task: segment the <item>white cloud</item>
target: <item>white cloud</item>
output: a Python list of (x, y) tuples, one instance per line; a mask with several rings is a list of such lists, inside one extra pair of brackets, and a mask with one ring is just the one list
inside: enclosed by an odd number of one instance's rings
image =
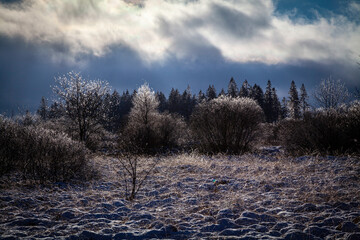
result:
[[(256, 61), (271, 64), (294, 62), (301, 60), (307, 60), (320, 62), (333, 60), (354, 63), (360, 49), (360, 27), (343, 16), (338, 16), (327, 19), (322, 18), (314, 22), (301, 21), (293, 22), (286, 16), (278, 16), (274, 14), (274, 6), (271, 1), (221, 0), (176, 1), (154, 0), (129, 0), (125, 1), (111, 0), (51, 0), (28, 0), (19, 5), (0, 5), (0, 34), (12, 37), (20, 36), (28, 41), (62, 47), (57, 51), (65, 51), (68, 57), (73, 58), (85, 53), (100, 56), (108, 53), (112, 46), (121, 45), (126, 46), (137, 52), (145, 63), (162, 62), (173, 56), (180, 58), (192, 59), (206, 56), (207, 52), (216, 51), (225, 59), (229, 61), (240, 62)], [(353, 9), (358, 7), (358, 4), (352, 4)]]

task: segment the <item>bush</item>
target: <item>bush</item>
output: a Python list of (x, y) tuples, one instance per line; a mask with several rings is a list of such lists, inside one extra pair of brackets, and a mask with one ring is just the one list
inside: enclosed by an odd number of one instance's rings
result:
[(302, 120), (286, 120), (281, 123), (280, 131), (281, 141), (288, 152), (295, 155), (313, 153), (328, 154), (351, 153), (358, 153), (360, 148), (359, 142), (360, 138), (360, 102), (354, 102), (348, 106), (336, 109), (333, 108), (324, 110), (322, 109), (312, 113), (307, 113)]
[(261, 126), (262, 137), (259, 142), (259, 145), (263, 146), (270, 145), (270, 146), (279, 145), (281, 144), (279, 138), (279, 133), (280, 129), (278, 121), (277, 123), (262, 123)]
[(191, 117), (191, 130), (200, 150), (205, 152), (212, 153), (222, 152), (233, 153), (240, 153), (249, 150), (251, 144), (255, 139), (258, 132), (259, 126), (263, 119), (263, 113), (261, 107), (253, 100), (249, 98), (233, 98), (225, 96), (221, 96), (208, 102), (201, 103), (196, 107), (194, 112)]
[[(114, 134), (107, 131), (99, 124), (92, 127), (87, 133), (87, 137), (84, 142), (85, 146), (90, 150), (94, 152), (104, 149), (108, 149), (113, 148), (109, 145), (113, 145), (117, 142), (111, 140), (115, 138)], [(59, 118), (47, 120), (48, 121), (41, 121), (35, 125), (39, 127), (45, 129), (52, 130), (56, 132), (65, 133), (72, 139), (75, 141), (79, 139), (79, 135), (77, 130), (76, 123), (69, 119), (64, 117)]]
[(43, 181), (66, 181), (78, 177), (86, 177), (86, 163), (85, 159), (86, 151), (83, 144), (72, 140), (66, 135), (55, 131), (32, 126), (22, 126), (4, 118), (0, 118), (0, 175), (15, 170), (20, 170), (24, 178)]
[(146, 125), (141, 122), (133, 121), (129, 121), (124, 130), (121, 137), (121, 148), (122, 148), (128, 151), (133, 151), (130, 149), (134, 149), (138, 152), (147, 153), (153, 153), (179, 147), (185, 143), (187, 135), (185, 122), (178, 116), (167, 113), (157, 113), (152, 115)]

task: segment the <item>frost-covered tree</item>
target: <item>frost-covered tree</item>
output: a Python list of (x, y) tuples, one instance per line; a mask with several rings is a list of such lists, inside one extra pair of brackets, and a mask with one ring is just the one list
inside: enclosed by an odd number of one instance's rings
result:
[(37, 120), (37, 117), (29, 112), (30, 111), (26, 110), (25, 114), (21, 116), (18, 116), (17, 121), (19, 123), (25, 126), (30, 126), (35, 124)]
[(236, 83), (233, 77), (232, 77), (229, 82), (228, 87), (228, 96), (233, 97), (237, 97), (238, 95), (238, 88)]
[(309, 109), (309, 106), (308, 101), (309, 97), (305, 88), (305, 86), (303, 83), (300, 89), (300, 108), (302, 112), (302, 115), (304, 115), (306, 111), (310, 110)]
[(158, 108), (159, 102), (155, 95), (155, 91), (151, 90), (148, 84), (144, 84), (138, 89), (136, 94), (133, 97), (133, 106), (130, 111), (127, 124), (124, 130), (121, 145), (128, 151), (134, 151), (137, 153), (143, 153), (141, 152), (151, 153), (165, 147), (171, 147), (178, 144), (180, 137), (179, 132), (184, 129), (185, 123), (179, 118), (167, 113), (159, 113)]
[(126, 135), (131, 136), (131, 140), (143, 146), (139, 146), (144, 149), (151, 144), (151, 140), (154, 134), (154, 126), (158, 117), (159, 113), (158, 111), (159, 101), (156, 97), (154, 91), (150, 89), (149, 84), (145, 83), (138, 89), (132, 100), (133, 106), (130, 111), (129, 116), (128, 122), (126, 128)]
[(147, 83), (145, 83), (138, 89), (136, 94), (133, 98), (133, 106), (130, 112), (129, 117), (129, 121), (135, 123), (133, 124), (138, 124), (142, 125), (147, 126), (151, 123), (153, 118), (158, 114), (158, 110), (157, 109), (159, 105), (159, 101), (156, 97), (154, 91), (152, 91)]
[(315, 89), (314, 93), (314, 97), (320, 107), (327, 109), (332, 108), (336, 108), (341, 104), (347, 101), (350, 95), (344, 83), (340, 79), (336, 80), (335, 80), (330, 76), (329, 78), (325, 79), (323, 79), (319, 86)]
[(64, 106), (65, 111), (65, 115), (75, 123), (77, 127), (77, 131), (80, 141), (86, 141), (91, 131), (95, 129), (100, 122), (104, 115), (103, 112), (103, 100), (105, 96), (109, 91), (108, 82), (97, 80), (89, 80), (81, 76), (80, 73), (70, 72), (66, 75), (60, 76), (55, 79), (56, 84), (53, 88), (53, 92), (59, 97), (59, 104)]
[(300, 116), (300, 103), (297, 89), (294, 81), (292, 81), (291, 84), (289, 92), (289, 103), (288, 101), (289, 114), (292, 119), (298, 119)]

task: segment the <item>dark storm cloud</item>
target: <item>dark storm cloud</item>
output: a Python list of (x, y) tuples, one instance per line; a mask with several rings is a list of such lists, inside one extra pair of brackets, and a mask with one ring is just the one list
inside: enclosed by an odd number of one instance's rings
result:
[[(172, 86), (182, 91), (189, 85), (196, 94), (201, 88), (204, 92), (209, 84), (214, 84), (218, 91), (222, 88), (226, 88), (230, 78), (234, 77), (239, 85), (247, 78), (251, 84), (258, 83), (264, 88), (268, 79), (272, 81), (280, 96), (286, 96), (291, 80), (295, 80), (299, 88), (303, 82), (309, 90), (319, 83), (321, 79), (330, 76), (343, 79), (349, 87), (359, 85), (360, 71), (354, 59), (358, 56), (360, 27), (348, 19), (337, 15), (330, 19), (325, 19), (320, 16), (316, 21), (294, 21), (285, 14), (274, 14), (274, 4), (270, 1), (207, 0), (203, 1), (165, 1), (153, 0), (103, 1), (61, 0), (43, 1), (33, 0), (30, 5), (25, 2), (18, 7), (10, 7), (11, 4), (0, 4), (0, 75), (0, 112), (22, 106), (31, 110), (37, 109), (41, 96), (52, 96), (50, 86), (53, 82), (54, 77), (72, 70), (81, 71), (84, 77), (105, 79), (120, 92), (126, 89), (134, 90), (146, 81), (155, 90), (160, 90), (168, 94)], [(351, 3), (360, 9), (360, 5)]]
[(38, 103), (41, 96), (49, 96), (51, 92), (49, 86), (53, 81), (54, 76), (59, 73), (64, 73), (68, 66), (66, 62), (58, 62), (54, 65), (50, 59), (53, 49), (45, 46), (39, 46), (35, 44), (28, 43), (19, 38), (12, 38), (0, 37), (0, 113), (18, 109), (19, 108), (23, 110), (26, 109), (34, 110)]
[(8, 4), (19, 3), (23, 2), (25, 0), (0, 0), (0, 3)]
[(266, 8), (261, 1), (257, 1), (259, 10), (258, 13), (251, 15), (248, 13), (237, 10), (223, 5), (216, 4), (212, 4), (210, 13), (207, 19), (212, 22), (216, 25), (218, 30), (229, 33), (235, 35), (240, 38), (251, 38), (259, 35), (263, 30), (271, 27), (271, 17), (266, 15), (266, 11), (261, 10)]
[[(196, 25), (200, 26), (202, 25), (201, 20), (196, 18), (188, 19), (183, 23), (170, 22), (166, 19), (160, 17), (158, 21), (160, 31), (164, 37), (166, 36), (172, 39), (171, 45), (168, 49), (174, 49), (178, 50), (169, 55), (182, 58), (186, 61), (190, 60), (190, 63), (196, 60), (205, 59), (217, 59), (222, 58), (220, 50), (215, 46), (211, 44), (208, 40), (198, 33)], [(187, 26), (191, 21), (192, 27)]]
[[(209, 84), (214, 84), (218, 92), (224, 87), (226, 91), (229, 80), (234, 77), (239, 86), (246, 79), (252, 84), (260, 84), (264, 89), (269, 78), (278, 91), (280, 97), (287, 96), (291, 80), (295, 80), (298, 89), (304, 83), (310, 95), (312, 90), (322, 79), (332, 75), (335, 79), (342, 78), (350, 89), (356, 86), (360, 87), (360, 70), (335, 61), (324, 64), (311, 61), (298, 62), (297, 65), (279, 64), (274, 66), (261, 63), (229, 63), (217, 55), (205, 54), (203, 58), (193, 59), (179, 59), (173, 56), (164, 64), (155, 64), (150, 68), (145, 65), (138, 54), (126, 46), (113, 46), (109, 54), (99, 57), (87, 54), (82, 56), (82, 61), (87, 62), (82, 67), (77, 64), (70, 64), (64, 60), (51, 61), (50, 56), (54, 50), (49, 46), (45, 47), (41, 45), (27, 43), (20, 39), (7, 38), (1, 37), (0, 42), (0, 112), (15, 110), (19, 107), (34, 111), (38, 106), (42, 95), (51, 98), (52, 94), (50, 86), (54, 84), (54, 77), (64, 74), (72, 70), (81, 71), (82, 75), (86, 78), (107, 80), (113, 88), (121, 92), (127, 89), (132, 91), (147, 81), (154, 90), (164, 92), (167, 96), (173, 86), (183, 92), (189, 84), (193, 93), (197, 93), (201, 88), (205, 92)], [(67, 51), (61, 48), (58, 53)]]

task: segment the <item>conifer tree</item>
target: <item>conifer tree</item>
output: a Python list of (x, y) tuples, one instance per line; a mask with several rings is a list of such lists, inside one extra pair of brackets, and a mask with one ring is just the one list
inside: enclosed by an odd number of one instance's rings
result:
[(173, 87), (169, 95), (168, 102), (168, 109), (170, 113), (181, 113), (181, 96), (178, 89), (175, 89)]
[(119, 93), (115, 90), (112, 94), (108, 93), (105, 95), (104, 102), (103, 106), (104, 106), (105, 117), (103, 120), (103, 124), (106, 129), (110, 131), (117, 132), (123, 123), (122, 115), (121, 110), (121, 97)]
[(238, 95), (238, 90), (237, 85), (233, 77), (230, 80), (229, 84), (228, 85), (228, 96), (233, 97), (237, 97)]
[(249, 97), (250, 95), (250, 85), (249, 85), (247, 80), (245, 80), (242, 85), (239, 92), (239, 96), (242, 97)]
[(288, 116), (288, 103), (285, 97), (283, 97), (281, 104), (281, 119), (286, 119)]
[(226, 96), (226, 94), (224, 90), (224, 88), (222, 88), (218, 96)]
[(120, 99), (120, 103), (118, 111), (119, 111), (119, 118), (121, 119), (122, 123), (123, 121), (130, 112), (131, 109), (133, 105), (132, 100), (133, 97), (136, 93), (136, 91), (134, 91), (133, 95), (130, 94), (128, 90), (127, 90), (125, 91), (124, 91)]
[(167, 100), (165, 95), (161, 91), (156, 93), (156, 97), (159, 102), (159, 104), (158, 108), (159, 112), (164, 112), (166, 110), (167, 106)]
[(43, 121), (46, 121), (48, 119), (49, 111), (47, 104), (47, 102), (45, 98), (43, 97), (42, 96), (41, 101), (39, 108), (38, 107), (37, 113)]
[(281, 113), (281, 105), (277, 95), (276, 90), (275, 88), (272, 88), (272, 99), (273, 103), (272, 116), (272, 122), (277, 121), (279, 120)]
[(289, 104), (288, 102), (289, 110), (289, 114), (292, 119), (298, 119), (300, 116), (300, 103), (297, 89), (294, 81), (292, 81), (291, 84), (289, 92)]
[(216, 98), (217, 94), (216, 95), (216, 90), (214, 86), (215, 85), (209, 85), (209, 86), (206, 93), (206, 97), (207, 101), (209, 101)]
[(264, 111), (264, 93), (262, 89), (259, 85), (255, 84), (254, 85), (251, 90), (250, 93), (250, 97), (255, 100), (257, 101), (257, 102)]
[(273, 108), (274, 104), (273, 103), (273, 99), (271, 82), (272, 81), (268, 80), (266, 90), (264, 96), (264, 109), (265, 117), (267, 122), (272, 122), (273, 116)]
[(181, 102), (181, 110), (180, 114), (186, 118), (184, 119), (189, 119), (190, 116), (192, 112), (194, 107), (195, 107), (195, 101), (193, 101), (193, 95), (192, 97), (190, 86), (188, 85), (187, 89), (183, 92)]
[(303, 83), (300, 89), (300, 108), (302, 112), (302, 115), (304, 115), (306, 111), (308, 111), (309, 108), (308, 99), (309, 98), (306, 90), (304, 85)]
[(48, 114), (48, 117), (51, 119), (55, 119), (60, 118), (65, 114), (65, 110), (63, 106), (59, 103), (57, 102), (53, 102), (55, 103), (51, 104)]
[(203, 90), (200, 90), (197, 96), (197, 103), (201, 103), (201, 102), (206, 100), (206, 96), (205, 95), (202, 91)]

